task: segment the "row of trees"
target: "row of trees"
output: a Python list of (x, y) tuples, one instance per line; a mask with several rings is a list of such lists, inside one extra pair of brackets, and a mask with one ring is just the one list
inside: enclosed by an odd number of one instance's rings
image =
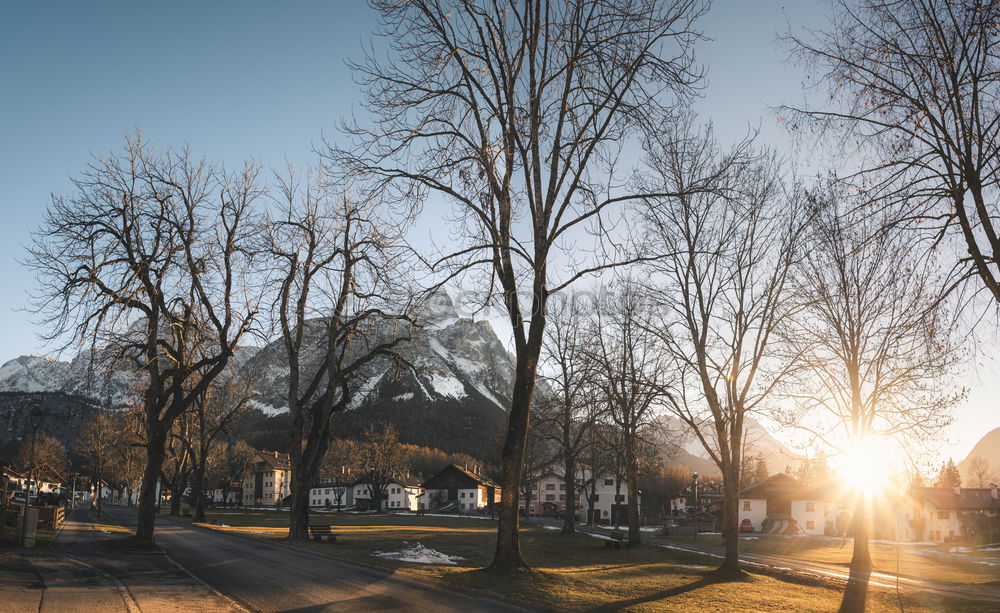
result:
[[(272, 321), (284, 343), (293, 426), (290, 436), (295, 477), (291, 537), (305, 537), (305, 493), (327, 450), (332, 416), (350, 403), (352, 377), (374, 358), (394, 358), (413, 318), (412, 299), (393, 290), (407, 288), (402, 227), (387, 223), (390, 204), (404, 221), (432, 193), (453, 205), (458, 242), (428, 259), (439, 280), (474, 279), (483, 289), (483, 304), (500, 305), (512, 328), (515, 369), (513, 398), (501, 456), (502, 507), (494, 569), (525, 567), (518, 543), (518, 498), (552, 298), (589, 275), (641, 264), (652, 283), (621, 282), (616, 293), (639, 292), (660, 310), (622, 308), (603, 314), (608, 329), (591, 353), (632, 373), (625, 381), (605, 372), (598, 388), (622, 431), (633, 431), (648, 394), (693, 429), (722, 474), (727, 488), (725, 570), (737, 570), (736, 511), (746, 414), (775, 406), (780, 388), (795, 389), (795, 422), (836, 445), (835, 428), (854, 441), (880, 435), (917, 436), (937, 427), (955, 397), (936, 385), (957, 357), (947, 336), (955, 313), (940, 308), (940, 296), (973, 278), (998, 301), (995, 180), (996, 5), (984, 1), (836, 3), (834, 26), (815, 40), (788, 38), (830, 90), (819, 108), (784, 109), (795, 127), (813, 126), (849, 145), (862, 167), (848, 178), (805, 189), (785, 182), (776, 156), (746, 141), (724, 152), (684, 109), (702, 80), (692, 54), (705, 4), (692, 0), (661, 2), (375, 2), (388, 50), (354, 64), (366, 101), (366, 122), (344, 125), (350, 142), (330, 145), (317, 180), (279, 180), (279, 215), (251, 215), (265, 192), (256, 164), (232, 174), (177, 152), (159, 153), (132, 139), (124, 155), (98, 161), (77, 183), (78, 196), (54, 201), (30, 258), (42, 277), (41, 306), (50, 316), (52, 337), (113, 342), (148, 380), (143, 396), (147, 454), (138, 537), (153, 535), (149, 488), (162, 467), (168, 430), (223, 371), (244, 336)], [(318, 360), (304, 360), (303, 332), (311, 315), (319, 318), (323, 340)], [(638, 144), (644, 157), (638, 175), (625, 162)], [(855, 540), (857, 568), (867, 564), (863, 533)], [(672, 365), (670, 377), (652, 376), (659, 358)], [(644, 355), (645, 338), (655, 338), (662, 355)], [(563, 398), (577, 394), (571, 376)]]

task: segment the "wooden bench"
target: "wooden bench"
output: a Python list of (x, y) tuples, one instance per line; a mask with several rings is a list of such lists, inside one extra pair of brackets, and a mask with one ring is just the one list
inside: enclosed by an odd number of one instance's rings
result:
[(333, 527), (330, 525), (310, 525), (309, 530), (310, 538), (314, 540), (320, 540), (325, 537), (328, 542), (336, 542), (337, 535), (333, 533)]

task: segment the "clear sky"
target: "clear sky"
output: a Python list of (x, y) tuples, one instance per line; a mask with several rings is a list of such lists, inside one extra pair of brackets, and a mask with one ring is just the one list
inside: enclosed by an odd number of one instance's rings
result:
[[(32, 274), (17, 263), (31, 232), (39, 225), (50, 193), (69, 191), (69, 177), (84, 168), (90, 155), (121, 147), (125, 133), (139, 125), (147, 138), (172, 146), (188, 142), (195, 152), (233, 165), (252, 155), (269, 166), (309, 162), (311, 149), (323, 133), (334, 136), (336, 123), (358, 102), (358, 93), (343, 60), (358, 56), (374, 27), (374, 17), (363, 1), (299, 0), (292, 2), (236, 1), (145, 3), (111, 1), (15, 2), (5, 4), (0, 30), (0, 273), (0, 363), (25, 353), (43, 353), (30, 314), (22, 311), (33, 282)], [(697, 107), (702, 118), (712, 120), (721, 139), (734, 140), (759, 125), (763, 141), (791, 154), (789, 139), (768, 112), (768, 106), (802, 99), (801, 70), (785, 63), (786, 52), (774, 39), (787, 26), (815, 29), (824, 25), (825, 4), (816, 0), (718, 0), (701, 26), (712, 40), (700, 45), (698, 56), (709, 72), (708, 88)], [(974, 389), (968, 403), (959, 410), (947, 453), (960, 460), (983, 433), (1000, 424), (996, 385), (984, 385), (981, 379), (996, 379), (997, 366), (987, 362), (965, 382)], [(424, 222), (436, 217), (431, 206)]]

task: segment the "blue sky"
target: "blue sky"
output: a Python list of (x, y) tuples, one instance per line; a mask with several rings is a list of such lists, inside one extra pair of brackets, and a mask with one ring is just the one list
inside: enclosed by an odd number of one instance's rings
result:
[[(69, 190), (69, 177), (81, 171), (91, 155), (119, 147), (126, 132), (140, 125), (147, 138), (171, 145), (189, 143), (196, 153), (233, 165), (252, 155), (268, 166), (309, 162), (311, 149), (324, 133), (335, 136), (336, 122), (356, 105), (359, 96), (344, 59), (358, 56), (375, 25), (372, 13), (361, 1), (242, 2), (7, 2), (0, 28), (0, 255), (4, 292), (0, 297), (0, 363), (25, 353), (44, 353), (30, 315), (22, 311), (34, 282), (31, 273), (16, 263), (31, 232), (39, 225), (50, 193)], [(700, 45), (698, 58), (709, 70), (708, 88), (697, 107), (702, 118), (712, 120), (721, 139), (732, 141), (759, 124), (762, 141), (788, 153), (791, 142), (767, 110), (768, 106), (802, 99), (801, 70), (784, 62), (787, 53), (774, 39), (787, 22), (797, 29), (824, 25), (824, 3), (815, 1), (719, 0), (701, 25), (711, 40)], [(989, 428), (1000, 425), (1000, 412), (985, 399), (997, 397), (970, 375), (968, 384), (976, 389), (952, 432), (956, 460)], [(431, 205), (423, 222), (428, 224), (441, 217)], [(994, 376), (995, 369), (987, 364), (985, 375)]]

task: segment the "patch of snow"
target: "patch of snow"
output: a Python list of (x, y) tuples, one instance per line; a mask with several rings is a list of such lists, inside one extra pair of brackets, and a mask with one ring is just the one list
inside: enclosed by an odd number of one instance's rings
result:
[(952, 547), (947, 551), (950, 553), (965, 553), (970, 552), (973, 550), (967, 547)]
[(991, 566), (1000, 566), (1000, 559), (985, 559), (983, 560), (976, 560), (975, 563), (979, 564)]
[(383, 373), (378, 373), (367, 380), (357, 391), (354, 396), (346, 410), (354, 410), (369, 396), (375, 387), (382, 379)]
[(460, 556), (451, 556), (423, 546), (420, 542), (409, 543), (404, 541), (401, 547), (394, 550), (388, 551), (375, 551), (372, 555), (377, 557), (405, 562), (427, 564), (439, 564), (454, 565), (460, 560), (465, 560)]
[(392, 400), (398, 402), (402, 402), (411, 400), (415, 397), (413, 392), (405, 392), (407, 393), (400, 394), (393, 397)]
[(256, 408), (263, 412), (266, 416), (271, 417), (289, 412), (290, 410), (288, 406), (278, 407), (263, 403), (256, 400), (251, 400), (249, 403), (251, 407)]
[(431, 386), (438, 395), (460, 399), (467, 396), (464, 386), (457, 378), (449, 375), (437, 373), (431, 373), (428, 378)]
[(548, 530), (561, 530), (561, 528), (554, 526), (547, 525), (543, 525), (542, 528)]

